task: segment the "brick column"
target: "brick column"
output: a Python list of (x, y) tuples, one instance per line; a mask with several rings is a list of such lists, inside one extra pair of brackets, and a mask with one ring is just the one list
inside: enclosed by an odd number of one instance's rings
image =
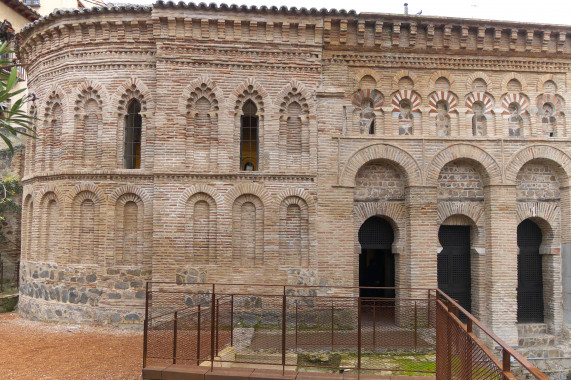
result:
[(482, 319), (495, 333), (511, 345), (518, 345), (518, 336), (516, 324), (517, 320), (517, 256), (518, 252), (517, 241), (517, 229), (516, 190), (515, 185), (495, 185), (485, 187), (486, 252), (485, 267), (487, 271), (486, 286), (487, 309), (482, 310)]
[(437, 258), (438, 236), (437, 213), (437, 188), (425, 186), (411, 186), (406, 189), (406, 203), (408, 216), (407, 221), (407, 231), (408, 235), (405, 253), (406, 257), (403, 261), (406, 267), (405, 272), (405, 278), (401, 282), (402, 286), (419, 287), (426, 287), (437, 288)]

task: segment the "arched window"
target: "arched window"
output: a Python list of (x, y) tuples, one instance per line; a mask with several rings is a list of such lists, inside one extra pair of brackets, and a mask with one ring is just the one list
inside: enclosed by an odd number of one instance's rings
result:
[(361, 116), (360, 125), (361, 123), (360, 129), (362, 134), (367, 133), (373, 135), (375, 134), (375, 114), (373, 110), (374, 104), (371, 99), (363, 99), (361, 107), (362, 108), (360, 118)]
[(487, 120), (484, 114), (485, 110), (485, 105), (481, 102), (475, 102), (472, 107), (474, 114), (472, 118), (472, 126), (473, 136), (486, 136), (487, 130)]
[(133, 98), (128, 104), (127, 109), (127, 114), (125, 117), (124, 162), (124, 168), (129, 169), (139, 169), (141, 164), (141, 148), (142, 126), (142, 118), (140, 114), (141, 109), (141, 105), (139, 101)]
[(437, 111), (436, 120), (436, 128), (438, 136), (441, 137), (450, 136), (450, 118), (448, 114), (449, 109), (449, 105), (445, 100), (440, 100), (436, 106)]
[(258, 152), (259, 138), (258, 133), (259, 117), (256, 115), (257, 111), (256, 105), (249, 99), (244, 105), (242, 109), (243, 113), (241, 117), (241, 137), (240, 154), (241, 170), (246, 171), (258, 171)]

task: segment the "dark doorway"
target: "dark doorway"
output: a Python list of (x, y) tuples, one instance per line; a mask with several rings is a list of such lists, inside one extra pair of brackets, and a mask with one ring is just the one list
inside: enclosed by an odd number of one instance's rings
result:
[(543, 288), (542, 273), (542, 259), (539, 250), (542, 240), (542, 233), (537, 224), (527, 219), (520, 223), (517, 229), (517, 241), (519, 249), (518, 262), (518, 282), (517, 295), (518, 309), (517, 314), (519, 323), (544, 323), (544, 317)]
[(471, 268), (470, 245), (470, 226), (454, 226), (442, 225), (439, 230), (439, 240), (443, 250), (438, 254), (437, 261), (437, 266), (438, 288), (452, 298), (458, 301), (459, 304), (469, 312), (471, 312)]
[[(375, 216), (366, 220), (360, 228), (358, 236), (361, 247), (361, 253), (359, 259), (359, 286), (364, 287), (395, 287), (395, 261), (392, 252), (392, 246), (394, 239), (393, 229), (388, 221), (380, 217)], [(395, 293), (394, 289), (361, 289), (361, 297), (374, 297), (395, 298)]]

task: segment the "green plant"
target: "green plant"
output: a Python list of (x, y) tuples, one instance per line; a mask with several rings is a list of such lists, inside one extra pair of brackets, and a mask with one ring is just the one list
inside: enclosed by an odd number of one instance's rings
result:
[[(19, 140), (18, 134), (30, 137), (35, 137), (35, 133), (33, 130), (34, 117), (27, 114), (25, 110), (25, 103), (31, 99), (33, 99), (33, 95), (16, 99), (16, 97), (26, 90), (25, 88), (16, 90), (13, 89), (18, 82), (18, 75), (17, 66), (12, 62), (5, 59), (0, 59), (0, 103), (3, 107), (0, 111), (0, 137), (11, 151), (15, 150), (9, 137)], [(9, 57), (11, 52), (7, 41), (0, 45), (0, 57)], [(7, 108), (8, 101), (12, 102), (11, 106)]]

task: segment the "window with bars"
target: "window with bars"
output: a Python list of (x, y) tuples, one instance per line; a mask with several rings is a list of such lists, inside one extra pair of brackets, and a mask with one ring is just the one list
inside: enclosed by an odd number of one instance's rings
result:
[(142, 118), (140, 114), (141, 109), (141, 105), (139, 101), (133, 98), (129, 103), (127, 109), (127, 114), (125, 117), (125, 128), (124, 151), (124, 168), (129, 169), (139, 169), (141, 164), (141, 148), (142, 126)]
[(243, 107), (243, 114), (241, 118), (241, 133), (240, 150), (241, 170), (246, 171), (258, 171), (258, 160), (259, 138), (258, 133), (259, 117), (256, 115), (257, 111), (257, 106), (250, 100), (245, 103)]

